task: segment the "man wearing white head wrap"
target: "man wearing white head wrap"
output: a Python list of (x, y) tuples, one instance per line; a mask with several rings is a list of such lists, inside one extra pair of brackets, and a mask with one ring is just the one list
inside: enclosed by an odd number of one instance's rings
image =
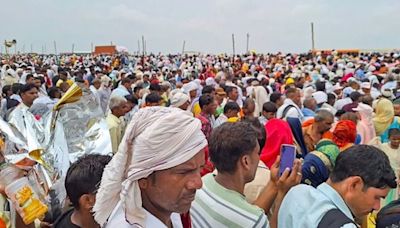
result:
[(181, 92), (178, 92), (174, 94), (171, 99), (171, 107), (174, 107), (179, 108), (183, 110), (187, 110), (190, 104), (190, 97), (187, 95)]
[(207, 142), (201, 130), (201, 122), (177, 108), (151, 107), (139, 110), (136, 114), (128, 127), (118, 151), (104, 171), (100, 188), (97, 194), (94, 209), (96, 221), (103, 227), (107, 221), (107, 227), (151, 227), (170, 226), (172, 222), (173, 212), (183, 213), (188, 211), (197, 189), (201, 188), (200, 167), (205, 164), (203, 150), (207, 146)]

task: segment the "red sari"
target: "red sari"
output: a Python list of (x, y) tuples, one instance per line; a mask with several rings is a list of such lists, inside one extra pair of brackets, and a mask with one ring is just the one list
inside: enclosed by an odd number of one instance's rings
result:
[(280, 149), (282, 144), (289, 144), (293, 145), (293, 138), (291, 130), (289, 125), (286, 121), (279, 119), (271, 119), (266, 123), (265, 128), (267, 135), (266, 142), (261, 152), (260, 158), (270, 169), (273, 164), (280, 153)]

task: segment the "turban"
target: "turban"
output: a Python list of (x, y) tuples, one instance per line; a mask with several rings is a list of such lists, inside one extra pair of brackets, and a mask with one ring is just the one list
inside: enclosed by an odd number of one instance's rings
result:
[(353, 121), (349, 120), (342, 120), (337, 123), (337, 124), (334, 130), (333, 135), (333, 142), (340, 148), (344, 146), (349, 143), (354, 143), (356, 139), (357, 135), (356, 129), (356, 125)]
[(187, 95), (181, 92), (177, 92), (179, 93), (176, 93), (172, 96), (171, 101), (171, 106), (174, 107), (179, 107), (185, 103), (185, 102), (190, 101), (190, 97)]
[(328, 99), (327, 95), (326, 93), (321, 91), (316, 91), (318, 92), (314, 92), (312, 95), (315, 100), (316, 100), (317, 104), (319, 104), (326, 103)]
[(102, 227), (120, 200), (125, 213), (126, 220), (132, 225), (144, 227), (146, 217), (146, 213), (142, 206), (141, 192), (139, 187), (138, 180), (147, 177), (154, 172), (171, 168), (183, 163), (189, 160), (208, 144), (205, 137), (201, 130), (201, 122), (182, 110), (176, 108), (156, 107), (149, 107), (140, 110), (134, 115), (131, 122), (128, 126), (118, 150), (111, 161), (104, 170), (99, 190), (96, 196), (96, 202), (93, 209), (95, 213), (95, 219)]
[(189, 94), (190, 91), (196, 90), (198, 89), (198, 85), (194, 82), (190, 82), (188, 83), (183, 85), (182, 89), (183, 89), (185, 93)]
[(215, 78), (209, 77), (205, 80), (206, 85), (211, 85), (209, 86), (215, 87), (217, 84), (215, 80), (213, 79)]

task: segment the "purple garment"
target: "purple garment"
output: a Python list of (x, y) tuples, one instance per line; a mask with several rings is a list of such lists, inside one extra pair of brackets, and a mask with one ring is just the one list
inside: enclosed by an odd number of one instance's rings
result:
[(356, 112), (352, 109), (354, 108), (357, 108), (358, 104), (358, 102), (354, 102), (349, 104), (348, 104), (343, 107), (342, 109), (346, 112)]

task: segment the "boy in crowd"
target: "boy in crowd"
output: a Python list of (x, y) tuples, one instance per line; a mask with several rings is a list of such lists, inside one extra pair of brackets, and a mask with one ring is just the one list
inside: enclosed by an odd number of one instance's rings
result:
[(267, 102), (263, 104), (263, 107), (262, 114), (259, 118), (260, 123), (261, 123), (264, 127), (268, 120), (269, 120), (273, 118), (276, 118), (277, 107), (275, 103), (271, 102)]
[(82, 157), (72, 164), (68, 170), (65, 181), (65, 186), (68, 198), (72, 204), (73, 208), (67, 211), (57, 219), (57, 220), (53, 225), (54, 228), (63, 228), (67, 227), (72, 228), (95, 228), (100, 227), (95, 221), (92, 214), (92, 209), (96, 199), (95, 198), (102, 176), (103, 171), (105, 167), (111, 159), (111, 156), (91, 154)]

